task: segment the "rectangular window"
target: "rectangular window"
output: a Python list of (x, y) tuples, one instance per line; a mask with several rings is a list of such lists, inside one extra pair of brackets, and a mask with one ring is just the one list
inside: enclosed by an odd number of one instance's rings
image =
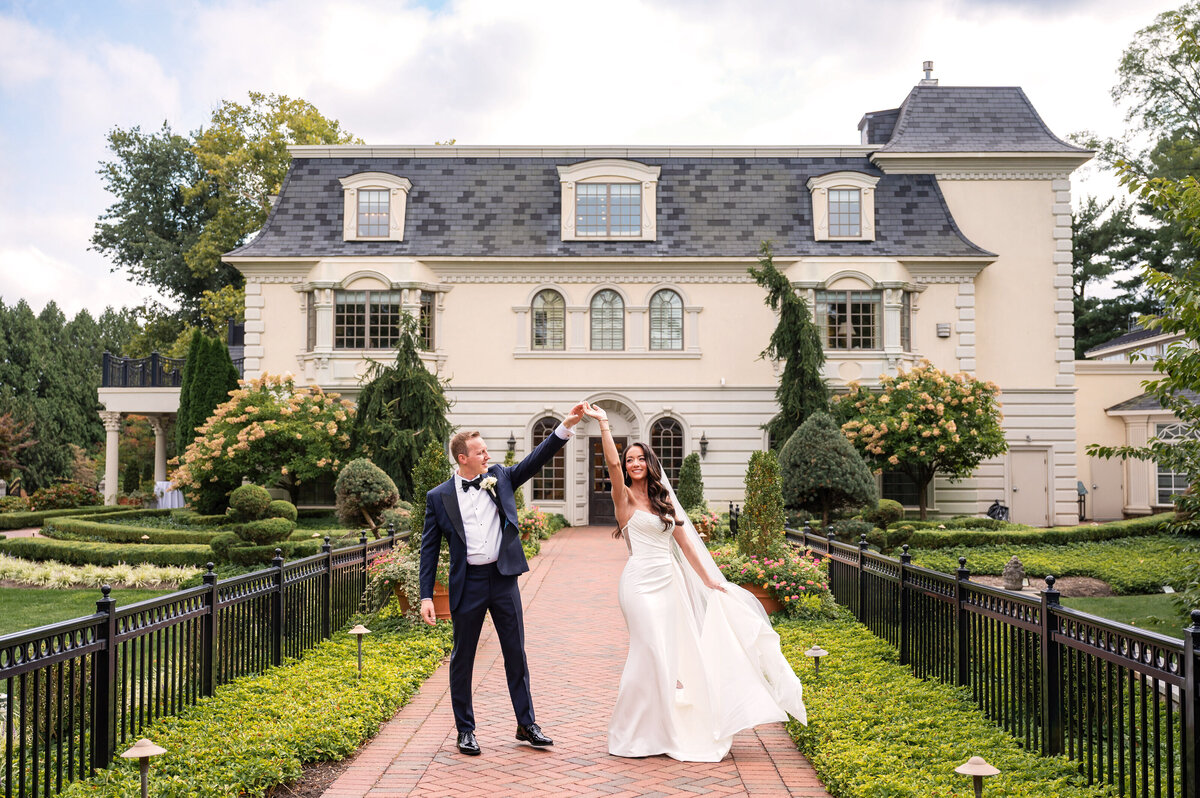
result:
[(906, 291), (902, 293), (902, 299), (900, 321), (900, 341), (902, 350), (906, 352), (912, 351), (911, 330), (911, 314), (912, 312), (911, 293)]
[(919, 493), (917, 485), (906, 473), (899, 471), (884, 471), (881, 475), (881, 487), (880, 494), (881, 498), (896, 501), (906, 507), (919, 507)]
[(419, 343), (422, 349), (426, 351), (432, 351), (435, 345), (434, 336), (435, 296), (434, 292), (422, 291), (420, 295), (420, 304), (418, 324), (420, 338)]
[(334, 328), (334, 347), (344, 349), (361, 349), (366, 347), (367, 321), (367, 292), (337, 291), (335, 295)]
[(861, 235), (861, 193), (859, 189), (832, 189), (828, 192), (829, 218), (829, 237), (857, 237)]
[(357, 231), (358, 237), (387, 237), (389, 232), (389, 194), (388, 190), (370, 189), (363, 189), (358, 191), (358, 216)]
[(615, 184), (593, 183), (578, 183), (576, 187), (576, 235), (583, 236), (616, 237), (641, 235), (641, 209), (642, 187), (640, 183), (621, 183)]
[(401, 292), (368, 292), (369, 300), (369, 317), (368, 321), (369, 337), (368, 348), (390, 348), (394, 346), (399, 336), (399, 322), (402, 311)]
[(824, 331), (826, 348), (837, 350), (862, 350), (879, 349), (880, 317), (881, 296), (879, 292), (863, 291), (818, 291), (816, 296), (817, 324)]
[(306, 317), (307, 339), (307, 351), (312, 352), (315, 348), (316, 342), (317, 323), (315, 301), (316, 292), (308, 292), (306, 295)]

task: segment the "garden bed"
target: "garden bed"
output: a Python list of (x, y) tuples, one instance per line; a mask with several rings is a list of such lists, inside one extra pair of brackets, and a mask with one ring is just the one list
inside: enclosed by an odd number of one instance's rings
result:
[(42, 526), (46, 519), (65, 516), (103, 514), (121, 511), (126, 508), (98, 505), (68, 509), (47, 510), (38, 512), (30, 511), (0, 513), (0, 529), (19, 529)]

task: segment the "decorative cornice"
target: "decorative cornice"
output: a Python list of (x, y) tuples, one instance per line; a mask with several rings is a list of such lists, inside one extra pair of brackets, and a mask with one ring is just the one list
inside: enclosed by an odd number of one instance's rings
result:
[(534, 157), (584, 159), (611, 158), (703, 158), (724, 157), (747, 158), (793, 157), (854, 158), (862, 157), (878, 149), (877, 145), (750, 146), (708, 146), (704, 145), (640, 146), (632, 145), (598, 146), (592, 145), (570, 146), (508, 145), (495, 146), (473, 145), (423, 145), (413, 146), (391, 145), (347, 145), (292, 145), (287, 148), (293, 158), (528, 158)]
[[(519, 274), (497, 273), (489, 274), (463, 273), (439, 275), (442, 281), (449, 284), (466, 283), (533, 283), (537, 284), (602, 283), (612, 280), (612, 275), (588, 274), (541, 274), (531, 273)], [(622, 283), (704, 283), (741, 284), (754, 282), (752, 278), (745, 274), (728, 274), (621, 274)]]
[(292, 273), (290, 274), (245, 274), (245, 283), (252, 283), (263, 284), (267, 283), (280, 284), (301, 284), (304, 280), (304, 275)]

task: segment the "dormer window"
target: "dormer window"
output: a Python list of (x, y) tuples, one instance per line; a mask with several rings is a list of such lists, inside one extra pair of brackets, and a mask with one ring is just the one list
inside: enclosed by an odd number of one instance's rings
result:
[(559, 167), (561, 190), (561, 240), (656, 240), (656, 192), (660, 169), (635, 162), (613, 159), (602, 159)]
[(405, 178), (386, 173), (374, 172), (363, 172), (340, 179), (344, 194), (343, 219), (343, 238), (347, 241), (386, 240), (403, 241), (407, 197), (412, 183)]
[(815, 241), (837, 240), (856, 240), (871, 241), (875, 240), (874, 223), (874, 205), (875, 187), (880, 177), (858, 172), (836, 172), (808, 179), (807, 186), (811, 193)]

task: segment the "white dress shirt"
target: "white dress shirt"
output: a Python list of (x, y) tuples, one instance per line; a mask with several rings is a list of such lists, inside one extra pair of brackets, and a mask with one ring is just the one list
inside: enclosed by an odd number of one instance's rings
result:
[[(483, 565), (495, 562), (498, 558), (501, 540), (501, 521), (496, 499), (486, 490), (473, 488), (463, 491), (463, 477), (456, 471), (454, 475), (454, 488), (463, 522), (467, 548), (467, 563), (473, 565)], [(560, 423), (554, 433), (560, 438), (566, 440), (573, 436), (573, 432)], [(518, 519), (511, 519), (515, 524)]]

